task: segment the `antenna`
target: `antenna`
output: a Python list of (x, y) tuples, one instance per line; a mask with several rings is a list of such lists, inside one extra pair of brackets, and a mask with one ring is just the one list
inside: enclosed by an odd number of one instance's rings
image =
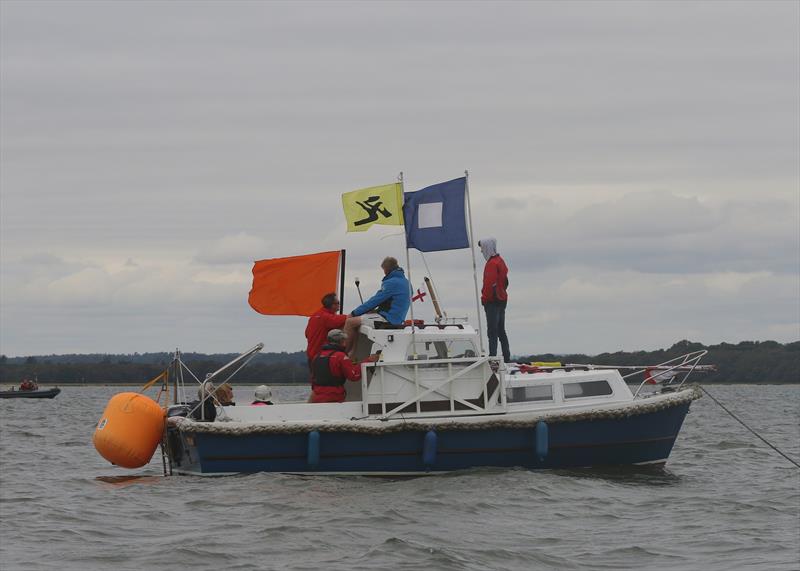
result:
[(361, 302), (363, 305), (364, 300), (362, 294), (360, 290), (360, 281), (359, 277), (355, 277), (355, 281), (354, 279), (355, 285)]

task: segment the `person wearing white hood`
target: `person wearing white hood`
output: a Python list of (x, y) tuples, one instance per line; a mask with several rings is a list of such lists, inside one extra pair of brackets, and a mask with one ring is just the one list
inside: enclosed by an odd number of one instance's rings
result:
[(496, 238), (490, 237), (479, 240), (478, 244), (486, 261), (483, 278), (483, 285), (481, 293), (481, 302), (485, 310), (487, 321), (487, 333), (489, 344), (489, 356), (496, 356), (499, 339), (504, 361), (509, 363), (511, 359), (508, 337), (505, 328), (505, 314), (508, 298), (507, 289), (509, 284), (508, 279), (508, 268), (502, 257), (497, 253)]

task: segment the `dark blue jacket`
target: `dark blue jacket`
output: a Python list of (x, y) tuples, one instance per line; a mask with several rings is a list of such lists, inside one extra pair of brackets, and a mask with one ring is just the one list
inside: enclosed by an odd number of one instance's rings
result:
[(380, 290), (369, 299), (352, 311), (352, 315), (358, 316), (376, 309), (390, 324), (399, 325), (403, 323), (411, 303), (411, 292), (410, 285), (401, 268), (397, 268), (383, 278)]

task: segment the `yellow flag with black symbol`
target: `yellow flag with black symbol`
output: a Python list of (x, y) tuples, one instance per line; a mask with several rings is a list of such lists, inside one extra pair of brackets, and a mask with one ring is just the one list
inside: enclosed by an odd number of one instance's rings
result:
[(342, 194), (342, 202), (347, 223), (347, 232), (358, 232), (366, 230), (375, 224), (388, 225), (404, 225), (403, 210), (403, 198), (402, 185), (398, 183), (366, 188)]

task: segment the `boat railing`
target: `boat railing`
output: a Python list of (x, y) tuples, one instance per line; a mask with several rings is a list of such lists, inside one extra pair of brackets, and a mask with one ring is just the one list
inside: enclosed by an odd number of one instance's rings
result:
[[(220, 378), (225, 377), (220, 384), (226, 383), (252, 360), (264, 347), (262, 342), (244, 352), (213, 372), (206, 375), (205, 380), (200, 380), (182, 359), (180, 350), (176, 350), (170, 368), (174, 370), (172, 377), (174, 381), (174, 404), (178, 404), (180, 399), (183, 403), (188, 402), (184, 377), (184, 370), (196, 381), (200, 388), (199, 395), (199, 400), (195, 406), (188, 411), (188, 415), (192, 415), (199, 409), (201, 416), (204, 420), (204, 405), (207, 400), (212, 399), (215, 405), (221, 405), (214, 390), (205, 390), (208, 386), (213, 387), (213, 382)], [(229, 416), (222, 407), (221, 412), (223, 417)], [(181, 392), (181, 397), (177, 396)]]
[[(692, 373), (698, 369), (707, 371), (716, 369), (712, 366), (699, 366), (699, 361), (709, 352), (706, 350), (699, 350), (679, 356), (654, 366), (642, 367), (630, 373), (623, 375), (623, 380), (640, 374), (645, 375), (634, 394), (634, 399), (638, 396), (644, 385), (651, 381), (652, 377), (652, 372), (656, 371), (656, 376), (660, 376), (669, 380), (665, 382), (671, 384), (673, 378), (683, 373), (683, 377), (675, 388), (676, 390), (681, 388)], [(651, 375), (645, 374), (651, 370)]]
[[(621, 376), (626, 380), (641, 374), (643, 379), (634, 393), (634, 399), (638, 396), (645, 384), (649, 382), (657, 382), (655, 378), (660, 378), (665, 386), (669, 385), (670, 389), (675, 390), (680, 389), (693, 372), (712, 372), (717, 370), (715, 365), (699, 365), (700, 360), (707, 354), (708, 350), (699, 350), (679, 356), (656, 365), (593, 365), (567, 364), (563, 368), (569, 369), (582, 368), (586, 370), (611, 369), (622, 371), (632, 371)], [(673, 387), (675, 377), (678, 377), (682, 372), (683, 376), (677, 386)]]
[[(400, 414), (424, 415), (431, 413), (454, 415), (468, 415), (503, 412), (507, 407), (503, 371), (496, 357), (464, 357), (460, 358), (413, 360), (394, 362), (371, 362), (362, 364), (362, 402), (364, 415), (386, 420)], [(397, 382), (398, 378), (414, 387), (413, 396), (402, 401), (387, 402), (387, 385)], [(468, 384), (475, 388), (476, 378), (483, 379), (477, 386), (481, 387), (480, 393), (475, 399), (458, 392), (458, 388)], [(445, 378), (434, 378), (423, 373), (433, 371), (446, 372)], [(378, 390), (370, 392), (369, 387), (378, 382)], [(439, 396), (438, 400), (425, 399), (431, 396)]]

